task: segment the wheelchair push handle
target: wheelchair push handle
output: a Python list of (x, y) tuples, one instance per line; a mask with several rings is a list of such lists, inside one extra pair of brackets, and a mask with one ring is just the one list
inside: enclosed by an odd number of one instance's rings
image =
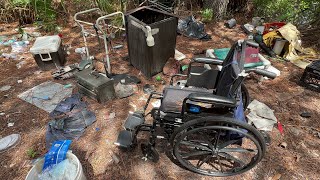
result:
[(263, 69), (253, 68), (254, 69), (249, 69), (245, 70), (246, 73), (253, 72), (260, 75), (273, 79), (276, 78), (277, 75), (274, 73)]

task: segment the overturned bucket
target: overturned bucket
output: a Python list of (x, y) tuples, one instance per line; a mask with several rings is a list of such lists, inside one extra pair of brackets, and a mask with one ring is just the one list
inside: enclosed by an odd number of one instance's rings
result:
[[(71, 152), (67, 152), (66, 157), (66, 159), (68, 159), (73, 163), (76, 165), (76, 170), (75, 179), (73, 180), (86, 180), (86, 178), (83, 172), (82, 166), (80, 162), (76, 156), (72, 153)], [(39, 178), (39, 176), (42, 172), (42, 170), (44, 162), (44, 158), (40, 158), (42, 159), (38, 160), (29, 172), (25, 179), (26, 180), (38, 180)]]

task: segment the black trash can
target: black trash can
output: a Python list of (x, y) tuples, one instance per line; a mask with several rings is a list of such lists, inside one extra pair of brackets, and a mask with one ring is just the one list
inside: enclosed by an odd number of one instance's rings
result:
[[(145, 76), (150, 77), (162, 71), (165, 64), (170, 57), (174, 57), (176, 44), (177, 28), (178, 18), (172, 14), (147, 7), (141, 7), (131, 11), (126, 14), (126, 26), (127, 40), (129, 55), (129, 59), (131, 64), (138, 69), (142, 71)], [(152, 36), (154, 40), (154, 45), (147, 44), (148, 29), (150, 29), (145, 26), (149, 26), (151, 29)]]

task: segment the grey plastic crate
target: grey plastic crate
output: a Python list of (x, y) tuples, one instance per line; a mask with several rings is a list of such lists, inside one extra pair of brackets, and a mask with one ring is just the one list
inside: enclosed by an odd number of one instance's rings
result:
[[(170, 57), (174, 57), (176, 43), (177, 29), (178, 18), (172, 14), (147, 7), (141, 7), (131, 11), (126, 14), (126, 29), (128, 45), (129, 57), (130, 62), (133, 66), (142, 71), (145, 76), (150, 77), (162, 71), (165, 64)], [(155, 45), (151, 47), (148, 46), (146, 40), (146, 35), (142, 28), (142, 27), (149, 26), (153, 29), (159, 29), (159, 32), (153, 35)]]

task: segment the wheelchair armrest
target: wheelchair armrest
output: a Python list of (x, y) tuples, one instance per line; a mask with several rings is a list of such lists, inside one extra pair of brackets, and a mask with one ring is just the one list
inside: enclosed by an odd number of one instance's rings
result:
[(222, 65), (223, 61), (221, 60), (212, 58), (198, 57), (199, 58), (194, 58), (193, 61), (197, 63), (211, 64), (216, 65)]
[(195, 102), (200, 102), (212, 104), (222, 105), (230, 107), (236, 107), (236, 100), (232, 98), (229, 98), (212, 94), (210, 93), (191, 93), (190, 95), (189, 93), (188, 99)]
[(170, 83), (170, 85), (173, 85), (173, 80), (174, 78), (179, 76), (182, 77), (187, 77), (187, 75), (181, 74), (173, 74), (175, 75), (171, 76)]

